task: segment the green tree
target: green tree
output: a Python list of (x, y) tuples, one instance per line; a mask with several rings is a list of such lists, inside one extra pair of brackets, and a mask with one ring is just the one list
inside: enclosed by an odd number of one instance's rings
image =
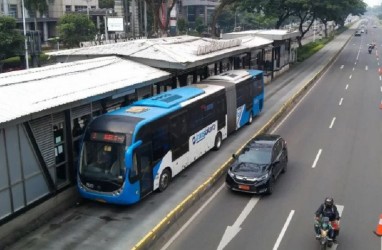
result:
[(39, 11), (40, 15), (46, 14), (48, 11), (48, 5), (46, 1), (47, 0), (25, 0), (25, 7), (34, 18), (34, 27), (36, 31), (37, 29), (37, 14)]
[(93, 39), (96, 33), (96, 28), (93, 22), (87, 18), (87, 16), (83, 14), (67, 14), (60, 18), (57, 26), (59, 33), (60, 40), (64, 43), (64, 45), (71, 48), (74, 47), (78, 47), (80, 44), (80, 42), (87, 41)]
[(14, 56), (19, 54), (22, 52), (23, 44), (24, 39), (20, 32), (16, 30), (16, 21), (14, 18), (6, 16), (0, 16), (0, 60), (6, 58)]
[(177, 27), (180, 33), (182, 34), (186, 33), (186, 32), (188, 28), (188, 24), (187, 21), (183, 18), (179, 18), (181, 19), (178, 19), (177, 23)]
[(206, 26), (204, 25), (203, 20), (201, 17), (197, 17), (195, 21), (195, 27), (196, 31), (200, 34), (206, 30)]
[(99, 0), (99, 8), (106, 8), (111, 9), (109, 8), (114, 8), (115, 2), (114, 0)]

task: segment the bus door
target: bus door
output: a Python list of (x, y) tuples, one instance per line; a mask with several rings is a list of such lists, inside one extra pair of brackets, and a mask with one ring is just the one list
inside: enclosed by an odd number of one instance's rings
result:
[(152, 150), (151, 143), (146, 143), (139, 147), (139, 149), (137, 152), (137, 162), (138, 170), (140, 174), (140, 189), (141, 197), (142, 197), (149, 193), (153, 190), (153, 185), (152, 154)]

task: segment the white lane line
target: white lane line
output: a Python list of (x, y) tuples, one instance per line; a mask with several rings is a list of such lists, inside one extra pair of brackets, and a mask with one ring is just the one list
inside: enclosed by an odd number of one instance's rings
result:
[(354, 71), (356, 69), (353, 67), (352, 71)]
[(382, 80), (382, 76), (379, 76), (380, 82)]
[(379, 67), (379, 62), (377, 63), (378, 65)]
[(366, 64), (365, 68), (366, 72), (368, 70), (368, 66)]
[(350, 74), (349, 79), (352, 79), (352, 75), (351, 76)]
[(347, 90), (349, 86), (348, 83), (345, 88)]
[(382, 93), (382, 87), (381, 85), (380, 90)]
[(344, 206), (342, 205), (336, 204), (337, 209), (340, 217), (342, 217), (343, 209), (344, 211)]
[(355, 66), (357, 63), (358, 62), (355, 62)]
[(322, 149), (319, 149), (319, 150), (313, 163), (312, 168), (315, 168), (317, 163), (322, 151)]
[(192, 222), (202, 211), (218, 194), (223, 188), (224, 188), (225, 184), (224, 182), (215, 193), (200, 207), (186, 223), (172, 236), (169, 240), (161, 249), (162, 250), (164, 250), (168, 248), (176, 239)]
[(336, 117), (333, 117), (333, 118), (329, 127), (331, 129), (333, 126), (336, 119)]
[(340, 69), (343, 69), (344, 67), (344, 65), (342, 65), (341, 64)]
[[(341, 106), (343, 101), (343, 98), (341, 98), (339, 104), (339, 106)], [(382, 88), (381, 86), (381, 90), (382, 92)]]
[(291, 211), (281, 231), (275, 244), (273, 248), (273, 250), (277, 250), (286, 231), (295, 212), (295, 210), (291, 210)]

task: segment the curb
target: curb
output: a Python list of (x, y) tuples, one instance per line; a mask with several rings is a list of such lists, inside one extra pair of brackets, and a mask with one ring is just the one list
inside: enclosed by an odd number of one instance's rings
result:
[[(138, 250), (149, 249), (155, 242), (179, 217), (208, 191), (210, 190), (217, 181), (226, 171), (229, 165), (232, 161), (231, 157), (217, 169), (207, 180), (188, 196), (170, 212), (149, 232), (131, 249)], [(312, 85), (321, 77), (337, 58), (349, 41), (351, 40), (352, 36), (349, 37), (337, 53), (334, 54), (326, 65), (320, 70), (289, 99), (285, 102), (277, 113), (273, 115), (267, 123), (262, 127), (247, 141), (234, 153), (238, 155), (252, 138), (269, 130), (291, 107), (306, 91)]]

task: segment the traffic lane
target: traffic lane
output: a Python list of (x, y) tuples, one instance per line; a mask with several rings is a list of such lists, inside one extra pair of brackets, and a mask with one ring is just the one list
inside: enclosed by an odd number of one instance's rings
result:
[(188, 226), (182, 229), (181, 233), (174, 241), (170, 241), (173, 235), (167, 234), (162, 237), (168, 240), (162, 245), (168, 244), (168, 246), (159, 249), (182, 249), (186, 250), (201, 249), (212, 249), (216, 250), (228, 224), (233, 225), (241, 213), (243, 209), (238, 209), (246, 206), (253, 196), (249, 194), (236, 194), (226, 188), (223, 177), (216, 186), (222, 188), (219, 190), (215, 190), (217, 196), (204, 208), (201, 211), (196, 218), (190, 221)]
[[(343, 84), (343, 77), (342, 73), (333, 67), (333, 70), (328, 72), (322, 79), (306, 97), (285, 122), (276, 133), (278, 133), (285, 137), (288, 143), (289, 157), (290, 160), (287, 174), (281, 177), (280, 182), (275, 185), (276, 193), (266, 200), (264, 198), (257, 207), (253, 216), (247, 220), (245, 224), (248, 225), (249, 230), (244, 230), (232, 243), (235, 248), (245, 248), (249, 244), (259, 246), (259, 249), (271, 249), (277, 238), (275, 235), (279, 233), (287, 217), (291, 210), (296, 210), (291, 221), (290, 225), (298, 225), (298, 229), (287, 229), (287, 231), (305, 236), (296, 240), (288, 240), (289, 234), (285, 235), (287, 243), (292, 242), (287, 248), (280, 249), (311, 249), (315, 247), (316, 242), (310, 240), (313, 235), (313, 214), (325, 196), (325, 181), (320, 180), (312, 170), (313, 162), (319, 149), (332, 136), (328, 134), (330, 119), (333, 115), (333, 111), (339, 106), (337, 97), (344, 91)], [(274, 215), (280, 213), (284, 214), (283, 218), (274, 219)], [(269, 222), (267, 225), (258, 223), (263, 220)], [(255, 230), (258, 228), (267, 228), (267, 231)], [(284, 242), (282, 239), (280, 247), (283, 247)], [(265, 241), (268, 235), (272, 238)], [(253, 234), (254, 229), (259, 235)], [(250, 242), (243, 240), (251, 238)]]
[[(337, 110), (338, 118), (335, 125), (331, 131), (333, 135), (323, 147), (323, 153), (315, 170), (321, 177), (321, 186), (317, 182), (312, 188), (317, 193), (322, 194), (321, 201), (326, 194), (333, 194), (337, 203), (345, 205), (340, 239), (342, 249), (378, 249), (379, 242), (372, 233), (376, 218), (369, 218), (363, 211), (370, 215), (372, 214), (376, 217), (381, 206), (380, 183), (381, 175), (379, 150), (370, 150), (370, 148), (378, 149), (381, 145), (380, 139), (380, 111), (374, 106), (379, 94), (375, 89), (369, 76), (365, 71), (360, 71), (354, 78), (343, 104), (342, 108)], [(295, 222), (288, 231), (282, 249), (297, 249), (303, 245), (305, 250), (309, 243), (297, 244), (295, 242), (303, 242), (312, 233), (304, 234), (304, 230), (298, 233), (303, 224), (300, 214), (296, 209)], [(367, 162), (375, 169), (361, 168)], [(367, 139), (372, 137), (377, 141), (371, 143)], [(365, 185), (360, 179), (367, 180)], [(378, 144), (376, 148), (369, 146)], [(353, 234), (358, 236), (351, 239)], [(358, 74), (362, 79), (357, 79)], [(364, 243), (366, 238), (369, 243)], [(342, 239), (346, 232), (346, 238)], [(302, 235), (299, 239), (296, 235)], [(363, 199), (357, 198), (361, 195)], [(358, 201), (363, 203), (357, 205)], [(368, 131), (369, 135), (363, 131)], [(347, 226), (349, 222), (353, 223)]]
[(381, 164), (382, 158), (380, 152), (382, 146), (381, 111), (379, 108), (379, 103), (382, 97), (379, 80), (375, 73), (371, 74), (364, 71), (354, 77), (353, 91), (348, 94), (355, 94), (350, 96), (350, 103), (344, 105), (344, 111), (349, 113), (344, 117), (353, 117), (353, 119), (340, 119), (336, 133), (342, 134), (341, 138), (346, 136), (349, 139), (342, 144), (337, 141), (333, 147), (342, 147), (348, 151), (346, 164), (337, 163), (340, 167), (338, 175), (340, 175), (344, 178), (344, 182), (337, 187), (342, 193), (344, 203), (348, 204), (345, 213), (347, 219), (343, 220), (342, 225), (344, 230), (342, 235), (346, 236), (344, 247), (359, 249), (381, 249), (380, 243), (372, 232), (375, 228), (380, 213), (382, 213), (382, 196), (380, 190), (382, 189), (381, 180), (382, 176), (381, 171)]
[[(313, 192), (298, 193), (298, 190), (294, 190), (290, 193), (298, 194), (292, 203), (296, 206), (289, 205), (289, 209), (284, 209), (284, 213), (289, 211), (294, 208), (296, 212), (295, 220), (298, 221), (298, 226), (305, 229), (300, 234), (306, 236), (305, 231), (306, 228), (312, 228), (313, 220), (312, 220), (314, 212), (322, 201), (326, 193), (330, 194), (331, 188), (327, 188), (327, 182), (333, 183), (329, 180), (325, 180), (325, 176), (322, 176), (323, 180), (318, 182), (316, 181), (317, 177), (307, 178), (310, 174), (303, 173), (304, 171), (298, 172), (303, 175), (300, 179), (296, 175), (296, 180), (305, 180), (307, 184), (299, 183), (293, 187), (312, 187)], [(306, 115), (312, 106), (320, 109), (318, 103), (314, 103), (310, 105), (305, 104), (298, 106), (299, 111), (304, 117), (299, 117), (291, 118), (287, 121), (301, 121), (297, 125), (294, 123), (283, 132), (278, 132), (287, 138), (290, 155), (290, 159), (293, 159), (293, 154), (295, 146), (298, 148), (298, 145), (306, 145), (312, 141), (321, 141), (314, 138), (314, 134), (318, 134), (324, 141), (323, 145), (325, 145), (325, 141), (334, 138), (328, 133), (330, 128), (319, 123), (327, 131), (323, 133), (317, 132), (317, 122), (311, 119), (306, 119)], [(321, 108), (321, 110), (328, 110), (331, 116), (338, 107), (338, 98), (336, 97), (345, 92), (343, 86), (348, 84), (348, 79), (342, 77), (340, 72), (333, 72), (333, 75), (337, 75), (337, 77), (331, 76), (329, 72), (319, 85), (320, 87), (325, 86), (325, 88), (319, 88), (318, 85), (314, 91), (315, 96), (324, 101), (324, 102), (328, 106)], [(264, 218), (266, 212), (270, 212), (268, 208), (272, 208), (272, 205), (266, 205), (263, 199), (257, 208), (255, 216), (259, 213), (261, 218)], [(298, 249), (302, 247), (308, 249), (314, 247), (309, 240), (301, 245), (303, 239), (299, 239), (293, 242), (299, 242), (299, 244), (294, 246), (292, 245), (285, 249)], [(316, 204), (300, 213), (300, 209), (307, 206), (304, 204), (298, 204), (298, 200), (302, 198), (308, 204)], [(307, 147), (297, 149), (298, 155), (300, 161), (301, 156), (309, 155), (309, 152), (305, 152)], [(237, 241), (242, 242), (250, 236), (243, 233), (238, 236)], [(289, 166), (293, 165), (298, 166), (303, 170), (309, 164), (299, 163), (294, 164), (290, 162)], [(309, 128), (310, 131), (307, 136), (302, 136), (304, 128)], [(245, 247), (250, 243), (246, 242), (241, 245), (235, 245), (236, 248)], [(269, 249), (270, 245), (260, 245), (261, 249)], [(325, 82), (337, 87), (328, 90), (328, 84), (324, 84)], [(265, 205), (264, 213), (258, 212), (262, 205)], [(327, 92), (327, 99), (321, 98), (324, 94), (320, 90)], [(264, 234), (255, 242), (258, 244), (259, 240), (264, 239)], [(321, 120), (321, 117), (314, 116), (315, 119)], [(290, 174), (292, 167), (289, 167), (288, 174)], [(300, 222), (301, 220), (305, 221), (305, 226)], [(295, 140), (302, 137), (303, 141)], [(274, 221), (271, 216), (268, 221)], [(287, 181), (290, 183), (297, 184), (292, 181)], [(265, 225), (260, 225), (260, 228), (267, 226)], [(330, 136), (321, 136), (324, 134), (327, 134)], [(285, 200), (282, 204), (288, 204)], [(273, 230), (267, 230), (267, 232), (273, 232)], [(306, 124), (304, 120), (309, 120)], [(290, 135), (292, 130), (294, 134)], [(309, 197), (314, 197), (313, 199), (309, 199)], [(253, 225), (257, 223), (248, 223)], [(305, 193), (308, 197), (304, 197)], [(280, 188), (286, 190), (287, 188)], [(241, 236), (243, 239), (239, 240)], [(273, 215), (275, 213), (269, 213)]]

